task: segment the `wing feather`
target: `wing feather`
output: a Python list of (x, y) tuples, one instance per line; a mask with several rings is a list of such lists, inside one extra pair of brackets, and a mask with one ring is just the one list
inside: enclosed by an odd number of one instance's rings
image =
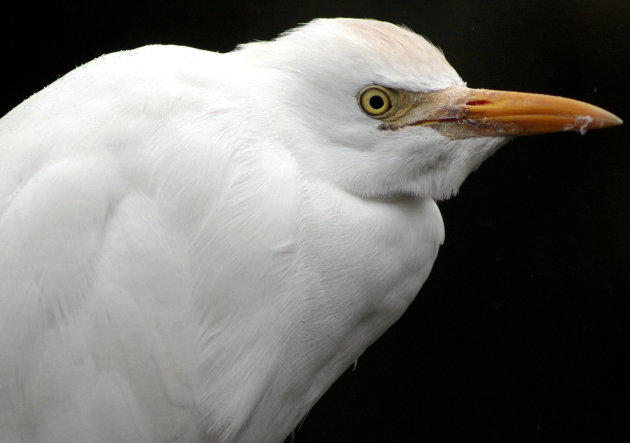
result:
[[(152, 47), (106, 56), (78, 69), (19, 106), (0, 122), (0, 172), (0, 328), (0, 428), (6, 441), (75, 441), (77, 436), (89, 436), (90, 441), (192, 441), (209, 431), (225, 440), (230, 434), (235, 415), (248, 413), (238, 409), (263, 392), (264, 381), (231, 397), (213, 398), (227, 384), (242, 384), (246, 374), (235, 372), (232, 348), (263, 348), (254, 326), (232, 335), (235, 322), (253, 325), (291, 263), (295, 239), (296, 202), (282, 186), (296, 177), (290, 160), (281, 150), (243, 132), (237, 97), (222, 97), (224, 81), (215, 88), (212, 76), (226, 77), (216, 70), (216, 55), (186, 48)], [(254, 372), (262, 352), (253, 352), (246, 360)], [(217, 88), (212, 101), (200, 97)], [(261, 163), (260, 149), (271, 152)], [(207, 429), (199, 427), (204, 415)]]

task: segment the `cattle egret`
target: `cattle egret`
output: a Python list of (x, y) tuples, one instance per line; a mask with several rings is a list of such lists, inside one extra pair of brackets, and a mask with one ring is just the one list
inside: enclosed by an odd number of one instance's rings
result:
[(225, 55), (178, 46), (153, 46), (105, 55), (73, 71), (19, 105), (0, 121), (0, 442), (278, 442), (288, 435), (339, 375), (405, 311), (428, 276), (445, 232), (435, 200), (453, 196), (465, 178), (512, 136), (607, 127), (621, 124), (621, 120), (600, 108), (569, 99), (540, 95), (468, 88), (438, 49), (407, 29), (373, 20), (319, 19), (270, 41), (246, 44)]

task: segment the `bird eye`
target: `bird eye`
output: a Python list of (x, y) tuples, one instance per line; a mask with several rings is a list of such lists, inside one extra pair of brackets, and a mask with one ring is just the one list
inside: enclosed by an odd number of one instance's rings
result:
[(369, 86), (361, 91), (359, 95), (359, 103), (361, 107), (368, 115), (377, 117), (386, 113), (391, 107), (391, 100), (388, 92), (385, 88), (378, 86)]

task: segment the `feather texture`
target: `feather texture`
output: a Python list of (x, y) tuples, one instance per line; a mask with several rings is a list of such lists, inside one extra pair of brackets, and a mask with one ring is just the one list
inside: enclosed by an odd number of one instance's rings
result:
[[(407, 133), (383, 134), (358, 110), (355, 94), (365, 84), (392, 77), (392, 86), (406, 84), (438, 88), (462, 82), (438, 51), (412, 32), (390, 25), (373, 31), (373, 22), (317, 21), (271, 43), (258, 43), (224, 55), (175, 46), (153, 46), (107, 55), (80, 67), (21, 104), (0, 121), (0, 354), (0, 442), (135, 441), (281, 441), (339, 375), (405, 311), (427, 277), (444, 236), (441, 215), (431, 197), (450, 194), (482, 159), (464, 162), (456, 173), (436, 163), (421, 174), (419, 165), (435, 155), (416, 150), (419, 136), (427, 135), (427, 146), (448, 145), (439, 162), (454, 158), (455, 146), (499, 146), (499, 141), (450, 141), (421, 127)], [(299, 64), (336, 33), (359, 44), (349, 46), (318, 75), (312, 63)], [(421, 52), (401, 58), (400, 45), (415, 42)], [(347, 63), (360, 66), (362, 50), (371, 68), (349, 74)], [(379, 32), (375, 51), (369, 54), (369, 32)], [(305, 56), (291, 50), (303, 35)], [(335, 71), (343, 81), (329, 81)], [(406, 187), (407, 180), (425, 183)]]

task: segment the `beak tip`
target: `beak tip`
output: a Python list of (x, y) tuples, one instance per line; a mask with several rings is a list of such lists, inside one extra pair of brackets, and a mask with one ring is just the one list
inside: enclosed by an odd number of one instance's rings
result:
[(576, 131), (583, 135), (589, 130), (608, 128), (618, 126), (623, 124), (623, 122), (620, 118), (613, 114), (600, 108), (596, 108), (598, 112), (588, 115), (576, 116), (574, 122), (565, 126), (565, 131)]
[(623, 120), (618, 117), (614, 115), (613, 114), (614, 119), (611, 124), (610, 126), (619, 126), (623, 124)]
[(607, 128), (612, 127), (619, 126), (623, 124), (623, 120), (611, 113), (604, 111), (607, 114), (598, 118), (599, 122), (597, 128)]
[(572, 118), (572, 121), (568, 123), (564, 126), (563, 131), (571, 131), (580, 132), (583, 136), (588, 130), (609, 128), (622, 125), (623, 121), (615, 115), (603, 109), (586, 103), (569, 100), (575, 103), (582, 108), (580, 112), (576, 112), (572, 117), (570, 114), (563, 116), (566, 118)]

